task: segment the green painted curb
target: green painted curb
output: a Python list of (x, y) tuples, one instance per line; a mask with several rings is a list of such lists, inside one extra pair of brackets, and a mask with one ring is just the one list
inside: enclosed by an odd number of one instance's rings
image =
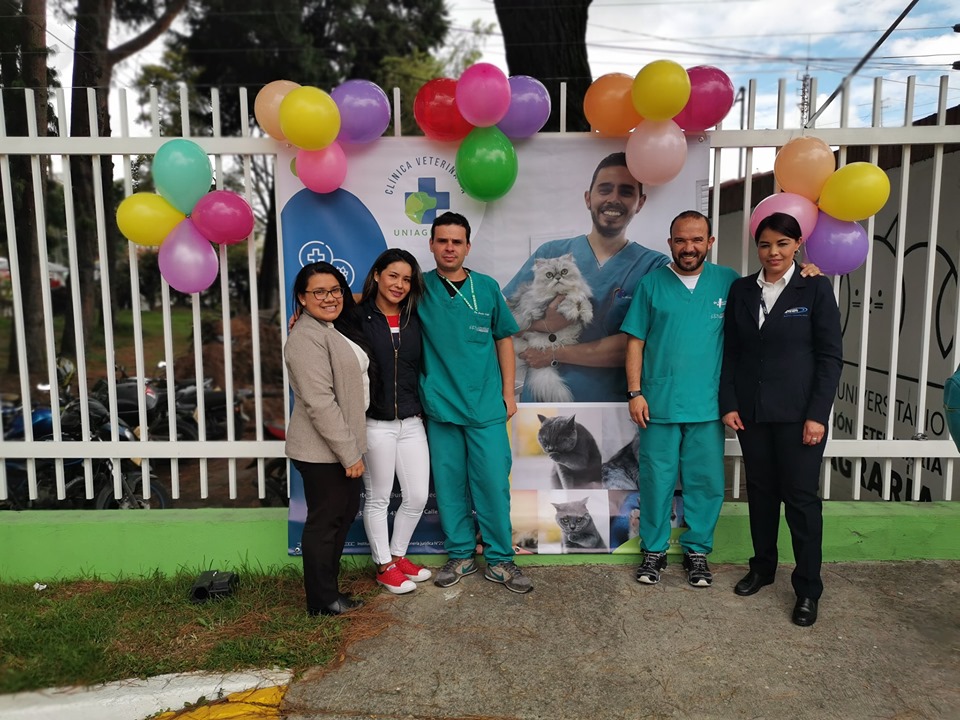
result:
[[(0, 580), (10, 582), (61, 579), (96, 576), (105, 579), (151, 575), (157, 571), (166, 575), (209, 568), (228, 569), (242, 567), (269, 570), (288, 565), (300, 566), (300, 559), (287, 555), (286, 508), (240, 509), (210, 509), (147, 511), (66, 511), (4, 512), (0, 519)], [(912, 503), (852, 502), (824, 502), (824, 560), (836, 562), (929, 559), (960, 560), (960, 502)], [(746, 503), (725, 503), (716, 531), (711, 562), (744, 564), (752, 554)], [(618, 553), (609, 555), (518, 555), (517, 562), (524, 565), (636, 563), (636, 554)], [(780, 539), (781, 560), (791, 562), (792, 556), (788, 530), (782, 520)], [(345, 556), (350, 564), (368, 565), (369, 556)], [(443, 555), (417, 556), (420, 561), (436, 566)]]

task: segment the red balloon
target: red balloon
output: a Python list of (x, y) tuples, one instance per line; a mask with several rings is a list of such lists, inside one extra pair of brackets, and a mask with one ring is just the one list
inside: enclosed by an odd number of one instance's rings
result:
[(686, 132), (699, 132), (714, 126), (723, 120), (733, 104), (735, 96), (733, 84), (728, 76), (718, 68), (704, 65), (690, 68), (687, 71), (691, 84), (691, 95), (685, 107), (672, 119)]
[(460, 141), (473, 129), (473, 125), (463, 118), (456, 104), (456, 93), (457, 81), (449, 78), (438, 78), (427, 82), (419, 89), (414, 102), (414, 114), (416, 122), (427, 137), (441, 141)]

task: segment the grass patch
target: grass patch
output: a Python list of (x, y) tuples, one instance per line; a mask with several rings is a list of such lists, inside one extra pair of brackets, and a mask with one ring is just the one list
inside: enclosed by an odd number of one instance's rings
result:
[[(366, 607), (348, 619), (307, 616), (304, 607), (302, 571), (295, 567), (285, 567), (273, 573), (237, 569), (240, 582), (232, 597), (200, 604), (191, 603), (187, 597), (198, 572), (105, 582), (94, 579), (51, 583), (40, 592), (30, 585), (0, 583), (0, 694), (52, 687), (93, 684), (115, 680), (198, 670), (223, 672), (252, 668), (288, 667), (296, 672), (336, 660), (346, 639), (377, 633), (346, 631), (351, 623), (365, 624)], [(350, 569), (341, 584), (356, 594), (375, 594), (375, 586), (366, 570)], [(369, 618), (379, 630), (383, 623), (382, 615), (372, 611)]]

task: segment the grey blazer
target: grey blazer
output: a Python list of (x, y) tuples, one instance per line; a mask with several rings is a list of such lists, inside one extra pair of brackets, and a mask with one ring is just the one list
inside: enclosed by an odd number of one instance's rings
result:
[(286, 454), (290, 459), (318, 463), (339, 463), (346, 468), (358, 462), (366, 450), (366, 429), (364, 393), (361, 367), (354, 350), (339, 332), (303, 312), (290, 332), (283, 352), (294, 397), (294, 402), (286, 437)]

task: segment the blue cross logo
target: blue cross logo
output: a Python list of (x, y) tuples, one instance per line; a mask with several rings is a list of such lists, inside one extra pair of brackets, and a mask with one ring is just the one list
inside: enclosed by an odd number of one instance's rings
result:
[(450, 192), (437, 192), (436, 178), (432, 177), (418, 178), (418, 188), (416, 193), (404, 193), (405, 211), (409, 217), (422, 224), (431, 225), (439, 212), (450, 209)]

